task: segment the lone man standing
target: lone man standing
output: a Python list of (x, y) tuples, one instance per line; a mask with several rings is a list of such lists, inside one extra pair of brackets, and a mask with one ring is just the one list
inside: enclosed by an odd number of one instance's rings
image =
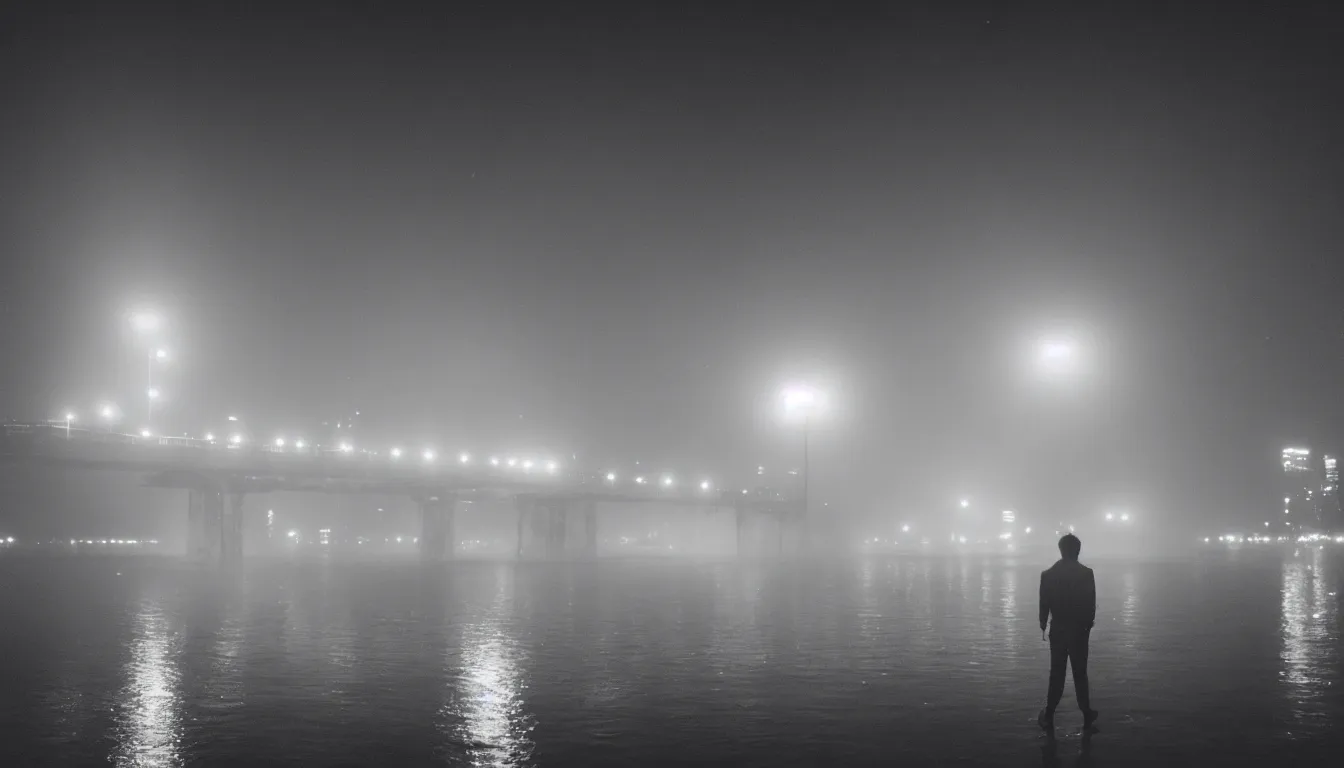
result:
[(1053, 716), (1062, 696), (1067, 665), (1071, 665), (1077, 702), (1084, 717), (1084, 730), (1090, 730), (1098, 716), (1098, 712), (1091, 709), (1087, 671), (1088, 647), (1096, 612), (1094, 571), (1078, 562), (1082, 542), (1072, 534), (1066, 534), (1057, 542), (1062, 558), (1041, 574), (1039, 620), (1044, 640), (1048, 622), (1051, 657), (1047, 705), (1038, 715), (1038, 726), (1053, 733)]

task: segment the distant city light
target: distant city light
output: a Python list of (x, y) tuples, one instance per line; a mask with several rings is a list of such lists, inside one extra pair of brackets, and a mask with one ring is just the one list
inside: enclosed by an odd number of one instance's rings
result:
[(168, 353), (166, 349), (160, 348), (155, 351), (155, 358), (162, 361), (168, 359)]
[(295, 538), (298, 536), (298, 532), (295, 530), (289, 530), (286, 535), (290, 538)]
[(338, 446), (339, 450), (344, 453), (350, 453), (353, 451), (353, 447), (351, 443), (342, 441)]
[(99, 408), (99, 413), (102, 418), (110, 420), (115, 418), (116, 414), (116, 410), (115, 407), (109, 404), (104, 404)]
[(1065, 360), (1073, 356), (1075, 349), (1071, 342), (1063, 340), (1048, 340), (1041, 343), (1040, 350), (1040, 355), (1043, 360), (1052, 362)]
[(391, 458), (396, 459), (400, 458), (402, 455), (402, 449), (398, 447), (393, 447), (390, 451)]
[(700, 484), (700, 489), (703, 491), (707, 491), (711, 489), (711, 484), (709, 480), (703, 480)]
[(904, 533), (908, 533), (910, 530), (910, 525), (908, 524), (903, 524), (901, 527), (901, 531)]
[(302, 439), (297, 439), (295, 442), (295, 448), (300, 449), (304, 449), (306, 446), (306, 442)]
[(661, 482), (664, 487), (672, 487), (674, 484), (674, 479), (671, 475), (666, 475), (662, 478)]
[(962, 499), (959, 503), (961, 508), (967, 508), (971, 505), (968, 499)]
[(1122, 513), (1120, 517), (1122, 522), (1127, 522), (1131, 519), (1129, 513)]
[(606, 475), (606, 480), (609, 482), (614, 482), (616, 479), (616, 474), (612, 472), (608, 472)]
[(151, 430), (147, 428), (143, 428), (140, 433), (141, 437), (147, 438), (151, 437)]
[(553, 460), (547, 461), (545, 466), (546, 470), (549, 474), (556, 474), (558, 471), (558, 463)]
[(436, 454), (434, 450), (430, 449), (423, 450), (422, 457), (425, 462), (432, 462), (436, 459)]
[(284, 447), (285, 441), (283, 437), (277, 437), (274, 442), (276, 447)]
[(1110, 520), (1112, 520), (1114, 516), (1113, 513), (1107, 512), (1109, 513), (1105, 513), (1105, 519), (1109, 521)]
[[(641, 476), (637, 476), (634, 483), (642, 485), (646, 483), (645, 477)], [(745, 494), (745, 489), (744, 492)]]
[(147, 391), (147, 396), (151, 399), (158, 399), (160, 396), (160, 390), (156, 387), (150, 387)]
[(466, 452), (461, 452), (458, 457), (459, 463), (464, 465), (469, 463), (471, 459), (470, 454)]
[(534, 461), (530, 459), (527, 459), (522, 462), (522, 469), (530, 471), (534, 466)]
[(241, 435), (237, 433), (230, 435), (229, 442), (234, 445), (240, 445), (243, 439)]
[(71, 411), (67, 411), (64, 416), (65, 421), (72, 422), (76, 420), (76, 414)]
[(1029, 534), (1033, 531), (1031, 527), (1027, 527), (1024, 529), (1024, 533)]
[(213, 433), (207, 432), (204, 436), (204, 440), (208, 442), (214, 442), (215, 438)]
[(236, 422), (238, 421), (238, 417), (234, 416), (235, 415), (231, 415), (227, 417), (227, 420), (231, 422)]
[(489, 462), (491, 466), (498, 467), (500, 464), (500, 458), (493, 456), (489, 458)]
[(515, 458), (511, 457), (507, 459), (506, 463), (508, 467), (516, 467), (519, 461)]

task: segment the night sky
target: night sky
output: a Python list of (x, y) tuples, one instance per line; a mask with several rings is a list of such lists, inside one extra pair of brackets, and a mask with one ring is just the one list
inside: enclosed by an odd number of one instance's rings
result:
[[(0, 22), (0, 228), (3, 238), (0, 416), (36, 420), (112, 397), (135, 409), (145, 358), (124, 317), (136, 306), (161, 310), (175, 361), (162, 375), (166, 409), (156, 428), (200, 433), (236, 411), (267, 432), (316, 433), (318, 423), (359, 408), (371, 442), (432, 440), (445, 450), (539, 449), (601, 465), (627, 462), (738, 477), (750, 466), (796, 467), (800, 439), (769, 413), (780, 384), (804, 378), (826, 384), (837, 409), (813, 434), (816, 496), (851, 514), (948, 508), (963, 494), (1024, 510), (1090, 510), (1118, 504), (1182, 526), (1253, 518), (1274, 507), (1276, 457), (1286, 442), (1344, 453), (1344, 113), (1344, 31), (1329, 7), (1252, 11), (1240, 4), (1130, 3), (1035, 12), (1000, 3), (893, 3), (884, 11), (773, 3), (734, 13), (727, 3), (572, 6), (461, 2), (434, 14), (226, 11), (5, 9)], [(1063, 333), (1083, 343), (1088, 370), (1070, 381), (1043, 380), (1031, 370), (1037, 340)]]

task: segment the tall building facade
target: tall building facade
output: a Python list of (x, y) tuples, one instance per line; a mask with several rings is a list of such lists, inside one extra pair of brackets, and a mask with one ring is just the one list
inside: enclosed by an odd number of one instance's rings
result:
[(1287, 524), (1283, 528), (1293, 531), (1314, 531), (1323, 529), (1321, 496), (1323, 485), (1317, 472), (1309, 449), (1297, 447), (1283, 448), (1281, 456), (1283, 504), (1282, 522)]
[(1323, 523), (1325, 528), (1333, 532), (1344, 532), (1344, 507), (1341, 508), (1338, 460), (1335, 456), (1327, 455), (1323, 457), (1324, 469), (1324, 484), (1321, 490), (1321, 504)]

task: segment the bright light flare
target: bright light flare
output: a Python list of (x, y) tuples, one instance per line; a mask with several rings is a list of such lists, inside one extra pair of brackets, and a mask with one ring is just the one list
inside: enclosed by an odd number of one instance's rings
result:
[(636, 484), (642, 485), (646, 483), (646, 479), (642, 476), (638, 476), (634, 479)]
[(160, 348), (155, 351), (154, 355), (157, 360), (162, 361), (167, 361), (169, 354), (167, 350), (163, 348)]
[(240, 445), (243, 441), (242, 435), (238, 434), (234, 434), (230, 436), (229, 441), (232, 445)]
[(212, 432), (207, 432), (204, 436), (204, 440), (208, 442), (214, 442), (215, 438)]
[(391, 458), (395, 459), (399, 459), (402, 455), (402, 449), (398, 447), (393, 447), (390, 451)]
[(908, 524), (903, 524), (900, 530), (904, 533), (908, 533), (910, 530), (910, 525)]
[(76, 414), (71, 411), (67, 411), (64, 415), (64, 420), (68, 422), (74, 422), (76, 419)]
[(701, 491), (708, 491), (712, 488), (710, 480), (702, 480), (699, 486)]
[(342, 441), (338, 447), (341, 453), (350, 453), (353, 451), (353, 447), (351, 443)]
[(282, 448), (285, 446), (286, 442), (283, 437), (277, 437), (274, 442), (275, 446), (278, 448)]
[(306, 448), (306, 442), (302, 439), (297, 439), (294, 444), (294, 447), (301, 450)]
[(436, 454), (434, 450), (430, 449), (427, 449), (422, 452), (422, 456), (423, 460), (427, 463), (433, 463), (436, 459)]
[(141, 437), (148, 438), (152, 436), (151, 430), (147, 428), (143, 428), (140, 433)]
[(618, 476), (613, 472), (608, 472), (604, 478), (609, 482), (615, 482)]
[(788, 386), (781, 390), (779, 398), (785, 419), (793, 420), (808, 421), (826, 408), (827, 400), (825, 393), (814, 386), (802, 384)]
[(110, 420), (116, 419), (117, 411), (116, 407), (110, 404), (103, 404), (99, 410), (99, 414), (103, 419)]
[(522, 461), (522, 468), (526, 471), (530, 471), (534, 466), (534, 460), (529, 459)]
[(552, 475), (557, 474), (559, 467), (558, 463), (553, 460), (548, 460), (545, 465), (546, 472)]
[(461, 452), (458, 457), (459, 463), (465, 465), (469, 464), (471, 460), (471, 455), (467, 452)]
[(147, 396), (152, 400), (157, 400), (160, 396), (160, 390), (156, 387), (150, 387), (147, 391)]
[(669, 488), (673, 486), (675, 482), (673, 477), (669, 475), (662, 476), (661, 483), (664, 488)]
[(497, 456), (493, 456), (489, 458), (489, 464), (494, 467), (498, 467), (500, 464), (500, 460)]
[(968, 499), (961, 499), (959, 503), (960, 507), (964, 509), (969, 507), (970, 503)]

